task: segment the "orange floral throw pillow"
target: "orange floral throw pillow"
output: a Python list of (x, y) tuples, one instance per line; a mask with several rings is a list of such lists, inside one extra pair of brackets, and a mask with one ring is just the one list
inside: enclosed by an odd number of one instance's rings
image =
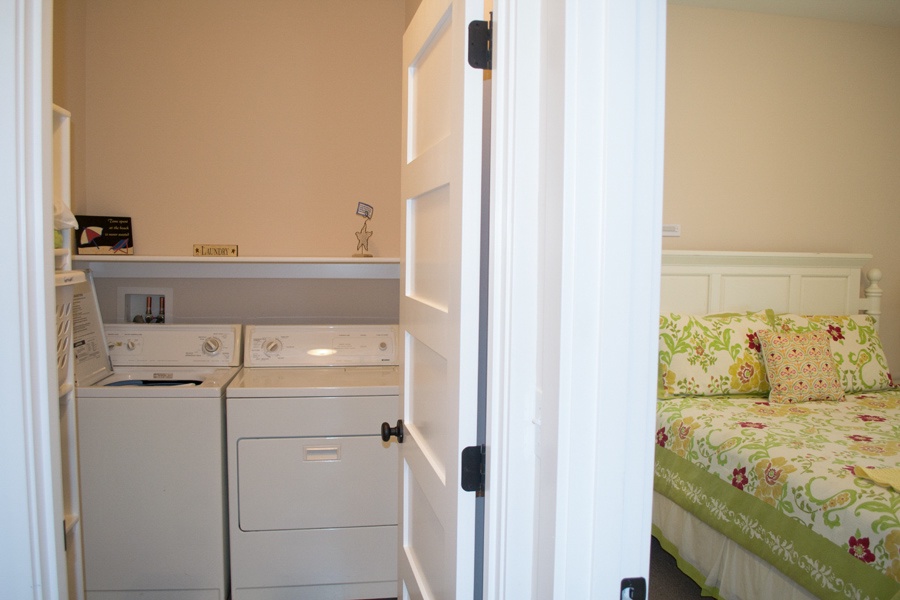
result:
[(830, 337), (827, 331), (791, 332), (775, 332), (761, 329), (757, 333), (770, 387), (769, 400), (776, 403), (796, 403), (814, 401), (840, 401), (844, 399), (844, 392), (836, 365), (830, 347)]
[(821, 315), (807, 316), (792, 314), (773, 315), (771, 329), (788, 332), (799, 332), (815, 330), (827, 331), (831, 337), (831, 349), (846, 393), (858, 393), (894, 388), (890, 371), (881, 341), (875, 328), (874, 316), (861, 314), (857, 315), (833, 316)]

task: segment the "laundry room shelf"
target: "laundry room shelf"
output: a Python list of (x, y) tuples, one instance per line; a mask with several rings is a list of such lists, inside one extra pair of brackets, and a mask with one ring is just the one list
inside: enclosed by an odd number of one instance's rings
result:
[(400, 270), (399, 258), (288, 257), (268, 257), (202, 258), (171, 256), (110, 256), (76, 255), (71, 258), (78, 269), (90, 269), (94, 277), (123, 278), (257, 278), (365, 279), (399, 279)]

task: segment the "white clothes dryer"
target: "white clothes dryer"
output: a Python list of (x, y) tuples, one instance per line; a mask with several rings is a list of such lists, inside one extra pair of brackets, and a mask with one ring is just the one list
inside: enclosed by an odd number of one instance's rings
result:
[(99, 313), (86, 310), (76, 316), (77, 411), (86, 599), (100, 600), (221, 600), (228, 597), (227, 498), (225, 479), (224, 418), (224, 388), (240, 370), (242, 334), (241, 325), (99, 324)]
[(232, 600), (344, 599), (397, 597), (398, 455), (396, 445), (382, 442), (378, 426), (386, 415), (396, 415), (400, 408), (396, 326), (245, 326), (244, 368), (227, 388), (227, 431)]

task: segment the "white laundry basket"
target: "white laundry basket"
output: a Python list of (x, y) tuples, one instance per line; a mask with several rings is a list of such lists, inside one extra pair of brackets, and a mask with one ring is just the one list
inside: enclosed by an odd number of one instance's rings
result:
[(56, 347), (58, 384), (61, 396), (74, 385), (71, 365), (73, 324), (73, 301), (75, 284), (85, 281), (85, 275), (83, 271), (62, 271), (55, 274), (56, 293)]

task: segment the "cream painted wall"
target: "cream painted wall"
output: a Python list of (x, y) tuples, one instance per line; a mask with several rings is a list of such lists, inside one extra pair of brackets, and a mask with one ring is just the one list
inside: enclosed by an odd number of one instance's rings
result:
[(408, 26), (414, 16), (416, 11), (421, 3), (421, 0), (405, 0), (405, 26)]
[(53, 102), (66, 109), (72, 114), (71, 127), (71, 195), (73, 206), (80, 207), (85, 206), (85, 133), (84, 129), (85, 101), (85, 21), (86, 9), (85, 0), (53, 0)]
[(869, 265), (883, 269), (884, 306), (881, 333), (889, 360), (900, 370), (900, 247), (897, 235), (900, 213), (900, 28), (854, 24), (669, 4), (668, 23), (664, 222), (682, 225), (681, 238), (664, 238), (664, 249), (849, 252), (873, 254)]
[(238, 244), (242, 256), (349, 256), (356, 251), (356, 233), (364, 222), (355, 212), (359, 200), (375, 206), (369, 251), (378, 256), (399, 256), (400, 51), (404, 19), (404, 0), (156, 0), (152, 1), (92, 0), (85, 7), (85, 196), (76, 213), (132, 216), (137, 254), (190, 256), (193, 243)]

